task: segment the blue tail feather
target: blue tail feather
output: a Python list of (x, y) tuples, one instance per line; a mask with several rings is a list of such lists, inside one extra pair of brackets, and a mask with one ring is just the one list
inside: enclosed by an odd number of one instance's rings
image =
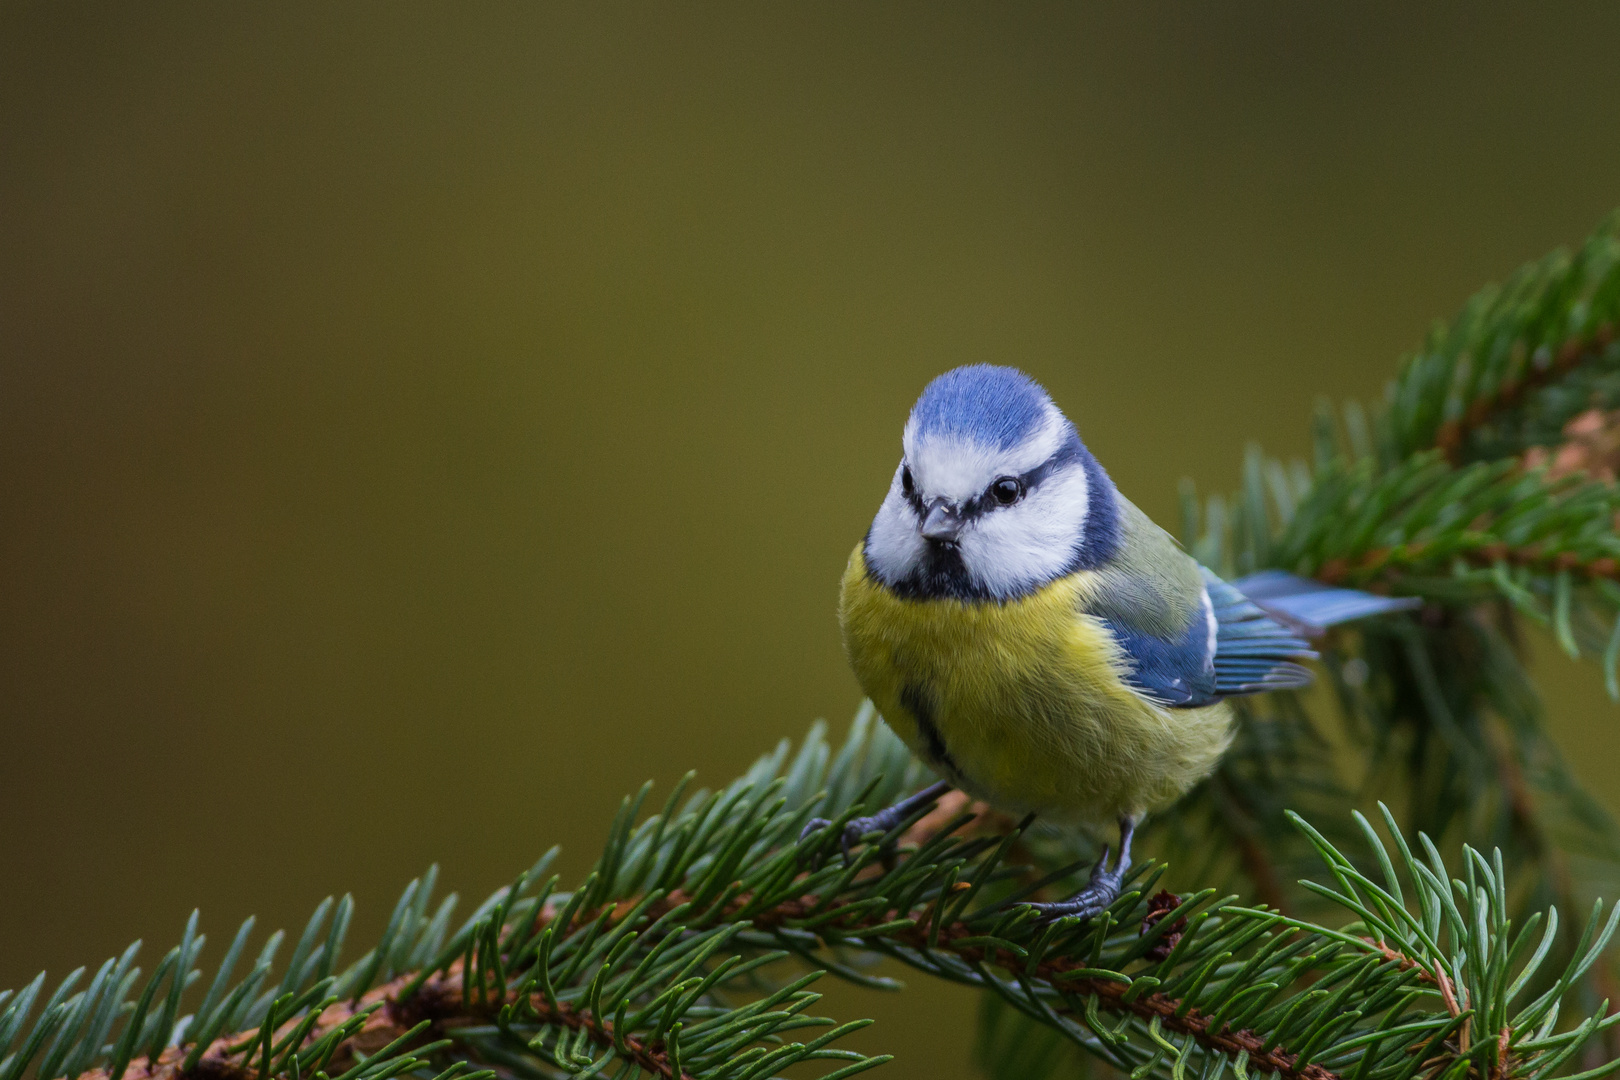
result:
[(1380, 597), (1350, 589), (1335, 588), (1279, 571), (1265, 571), (1227, 584), (1206, 570), (1205, 581), (1216, 621), (1214, 664), (1216, 695), (1226, 697), (1308, 686), (1313, 674), (1298, 662), (1317, 657), (1305, 638), (1322, 633), (1327, 627), (1359, 618), (1418, 607), (1417, 599)]
[(1216, 622), (1216, 640), (1213, 660), (1216, 692), (1219, 696), (1234, 696), (1307, 685), (1311, 680), (1311, 672), (1293, 661), (1316, 657), (1307, 642), (1274, 619), (1235, 588), (1206, 571), (1205, 581)]
[(1243, 578), (1231, 584), (1269, 614), (1291, 624), (1306, 636), (1317, 636), (1332, 626), (1369, 616), (1413, 609), (1422, 605), (1419, 599), (1378, 596), (1357, 590), (1334, 587), (1276, 570), (1267, 570)]

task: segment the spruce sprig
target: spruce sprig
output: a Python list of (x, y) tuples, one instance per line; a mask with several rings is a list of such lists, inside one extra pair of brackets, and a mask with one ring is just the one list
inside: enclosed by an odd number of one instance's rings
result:
[[(1161, 851), (1182, 859), (1195, 849), (1220, 853), (1202, 876), (1299, 911), (1314, 911), (1321, 899), (1292, 887), (1313, 852), (1301, 844), (1284, 813), (1291, 806), (1330, 826), (1380, 797), (1399, 808), (1403, 828), (1426, 833), (1448, 848), (1502, 849), (1516, 918), (1553, 904), (1568, 910), (1620, 889), (1620, 828), (1578, 784), (1546, 731), (1539, 695), (1526, 667), (1524, 626), (1541, 628), (1569, 655), (1598, 658), (1610, 695), (1620, 698), (1620, 489), (1613, 478), (1620, 432), (1620, 216), (1611, 216), (1575, 255), (1557, 252), (1474, 296), (1454, 321), (1436, 326), (1421, 349), (1405, 360), (1379, 406), (1319, 407), (1314, 424), (1315, 461), (1286, 463), (1250, 450), (1238, 493), (1200, 500), (1188, 485), (1183, 488), (1183, 541), (1205, 563), (1230, 576), (1275, 568), (1340, 584), (1422, 598), (1422, 611), (1337, 631), (1320, 643), (1332, 701), (1278, 694), (1238, 705), (1243, 718), (1238, 742), (1211, 780), (1156, 826)], [(1608, 964), (1599, 964), (1580, 979), (1576, 994), (1590, 1009), (1616, 985)], [(1551, 949), (1564, 959), (1579, 945), (1567, 926)]]
[[(1285, 1080), (1405, 1080), (1413, 1076), (1543, 1077), (1617, 1020), (1604, 1007), (1559, 1026), (1571, 990), (1609, 942), (1620, 916), (1595, 905), (1574, 954), (1555, 971), (1546, 970), (1559, 926), (1556, 910), (1519, 925), (1509, 913), (1503, 860), (1464, 847), (1455, 877), (1423, 835), (1417, 857), (1387, 810), (1381, 820), (1393, 847), (1361, 816), (1355, 821), (1376, 871), (1369, 874), (1300, 818), (1295, 824), (1326, 866), (1325, 884), (1306, 884), (1343, 913), (1338, 923), (1306, 921), (1208, 889), (1173, 898), (1156, 890), (1165, 867), (1144, 863), (1105, 916), (1043, 924), (1022, 904), (1035, 871), (1022, 859), (1024, 826), (1002, 835), (963, 830), (969, 815), (897, 827), (898, 859), (877, 843), (815, 867), (837, 837), (837, 826), (799, 838), (810, 816), (840, 820), (922, 778), (901, 744), (865, 709), (835, 755), (818, 724), (794, 754), (785, 743), (726, 789), (673, 796), (660, 814), (638, 816), (647, 789), (625, 803), (595, 868), (575, 890), (559, 893), (547, 857), (479, 907), (454, 933), (430, 907), (424, 878), (407, 886), (380, 947), (341, 970), (336, 965), (351, 905), (324, 901), (306, 925), (273, 989), (267, 958), (231, 982), (252, 925), (237, 934), (198, 1011), (181, 1019), (168, 988), (203, 981), (196, 921), (137, 995), (133, 951), (107, 963), (83, 991), (73, 973), (37, 1011), (38, 979), (0, 1017), (5, 1076), (107, 1080), (382, 1080), (403, 1075), (465, 1080), (562, 1076), (764, 1078), (800, 1062), (828, 1062), (824, 1077), (847, 1077), (888, 1060), (838, 1048), (838, 1040), (865, 1025), (811, 1016), (818, 995), (808, 988), (826, 971), (872, 985), (865, 958), (886, 955), (919, 972), (985, 989), (1037, 1023), (1136, 1078), (1213, 1080), (1265, 1071)], [(420, 961), (420, 967), (390, 970), (374, 961), (384, 953)]]

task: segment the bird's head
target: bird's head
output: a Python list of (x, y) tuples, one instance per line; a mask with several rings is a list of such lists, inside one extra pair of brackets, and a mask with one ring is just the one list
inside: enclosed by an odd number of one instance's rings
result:
[(1035, 381), (1016, 369), (986, 365), (956, 368), (932, 380), (914, 406), (904, 430), (902, 458), (866, 539), (864, 557), (871, 574), (905, 596), (1004, 600), (1026, 595), (1069, 571), (1103, 563), (1118, 544), (1118, 514), (1113, 487), (1068, 420)]

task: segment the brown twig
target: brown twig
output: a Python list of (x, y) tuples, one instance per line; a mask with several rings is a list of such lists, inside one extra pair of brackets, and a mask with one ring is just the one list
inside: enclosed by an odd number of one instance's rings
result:
[[(1176, 999), (1155, 992), (1127, 999), (1128, 986), (1111, 979), (1071, 976), (1085, 964), (1069, 958), (1044, 961), (1031, 969), (1008, 951), (959, 942), (976, 934), (961, 922), (943, 928), (932, 943), (920, 912), (916, 924), (886, 932), (881, 937), (916, 950), (943, 949), (972, 964), (991, 964), (1054, 982), (1067, 995), (1082, 998), (1095, 995), (1101, 1010), (1158, 1020), (1162, 1030), (1191, 1037), (1207, 1049), (1232, 1056), (1247, 1052), (1252, 1067), (1277, 1074), (1278, 1080), (1340, 1080), (1337, 1074), (1316, 1064), (1297, 1065), (1298, 1056), (1281, 1046), (1266, 1047), (1266, 1040), (1250, 1031), (1215, 1027), (1208, 1016)], [(361, 1054), (373, 1054), (426, 1019), (430, 1024), (422, 1039), (441, 1037), (463, 1027), (489, 1023), (515, 996), (466, 999), (460, 961), (444, 972), (430, 977), (409, 997), (401, 997), (416, 975), (403, 975), (366, 993), (359, 1001), (330, 1006), (306, 1035), (302, 1046), (313, 1045), (369, 1006), (380, 1005), (334, 1055), (329, 1064), (341, 1068)], [(171, 1047), (155, 1060), (140, 1058), (131, 1062), (122, 1080), (259, 1080), (259, 1067), (238, 1048), (255, 1033), (241, 1032), (215, 1039), (191, 1071), (182, 1071), (183, 1050)], [(539, 994), (528, 999), (540, 1022), (582, 1031), (600, 1048), (617, 1045), (622, 1055), (653, 1075), (676, 1080), (664, 1043), (614, 1033), (612, 1022), (563, 1002), (553, 1007)], [(753, 913), (750, 920), (756, 929), (771, 931), (808, 916), (821, 905), (820, 897), (795, 898)], [(866, 914), (823, 929), (858, 943), (862, 929), (898, 919), (896, 911)], [(650, 922), (689, 899), (677, 890), (644, 908), (641, 916)], [(735, 917), (752, 903), (745, 893), (730, 901), (720, 918)], [(628, 916), (637, 904), (634, 899), (616, 902), (610, 922)], [(601, 916), (602, 910), (578, 914), (573, 925), (583, 925)], [(105, 1070), (93, 1070), (73, 1080), (108, 1080)], [(543, 928), (556, 914), (549, 906), (537, 922)], [(275, 1034), (283, 1038), (298, 1022), (292, 1019)]]
[[(1550, 572), (1568, 571), (1594, 579), (1601, 578), (1620, 581), (1620, 561), (1608, 556), (1585, 560), (1571, 551), (1550, 555), (1535, 544), (1515, 548), (1482, 534), (1472, 547), (1447, 546), (1447, 557), (1455, 557), (1480, 568), (1489, 569), (1499, 563), (1532, 567)], [(1358, 557), (1329, 559), (1317, 570), (1315, 577), (1327, 584), (1339, 584), (1352, 581), (1364, 584), (1370, 579), (1393, 580), (1404, 570), (1419, 565), (1427, 559), (1427, 545), (1419, 542), (1370, 549)]]
[(1489, 1080), (1503, 1080), (1507, 1076), (1510, 1058), (1509, 1052), (1512, 1032), (1510, 1026), (1504, 1026), (1499, 1033), (1497, 1041), (1497, 1047), (1496, 1060), (1489, 1073)]
[(1614, 338), (1615, 330), (1611, 324), (1603, 324), (1593, 335), (1568, 339), (1558, 349), (1552, 362), (1544, 367), (1531, 366), (1517, 378), (1508, 380), (1493, 393), (1476, 398), (1462, 417), (1445, 422), (1436, 431), (1435, 444), (1454, 465), (1460, 462), (1462, 448), (1468, 437), (1499, 411), (1517, 404), (1526, 394), (1554, 381), (1607, 347)]
[[(1217, 1029), (1210, 1018), (1195, 1008), (1184, 1009), (1182, 1000), (1154, 992), (1126, 1000), (1130, 987), (1115, 980), (1088, 976), (1064, 978), (1085, 966), (1082, 961), (1066, 958), (1042, 962), (1029, 971), (1024, 961), (1007, 951), (974, 945), (952, 945), (955, 939), (971, 936), (973, 932), (959, 923), (942, 931), (938, 945), (971, 962), (990, 963), (1012, 970), (1021, 970), (1062, 987), (1065, 993), (1080, 997), (1096, 995), (1099, 1008), (1159, 1021), (1161, 1029), (1189, 1036), (1206, 1048), (1233, 1057), (1247, 1052), (1250, 1067), (1275, 1074), (1281, 1080), (1339, 1080), (1339, 1074), (1313, 1063), (1298, 1066), (1298, 1055), (1280, 1046), (1266, 1047), (1266, 1040), (1248, 1029), (1232, 1030), (1224, 1023)], [(917, 927), (894, 935), (895, 939), (919, 949), (927, 947), (927, 935)]]
[(1420, 972), (1420, 979), (1432, 983), (1436, 982), (1433, 972), (1425, 965), (1388, 945), (1385, 941), (1363, 936), (1361, 939), (1376, 948), (1383, 955), (1386, 960), (1393, 960), (1398, 962), (1399, 970), (1405, 971), (1414, 969)]
[[(356, 1033), (348, 1038), (330, 1060), (328, 1071), (335, 1072), (401, 1038), (426, 1019), (429, 1023), (423, 1042), (465, 1026), (490, 1022), (512, 998), (469, 1002), (463, 997), (462, 965), (459, 960), (447, 971), (429, 978), (407, 999), (400, 994), (415, 980), (413, 972), (372, 989), (357, 1002), (343, 1002), (326, 1008), (301, 1045), (310, 1047), (370, 1006), (379, 1004)], [(241, 1032), (215, 1039), (189, 1072), (181, 1069), (186, 1049), (169, 1047), (155, 1060), (141, 1057), (130, 1062), (122, 1080), (259, 1080), (256, 1049), (232, 1052), (255, 1033)], [(537, 993), (528, 1001), (539, 1022), (585, 1032), (599, 1047), (615, 1046), (613, 1023), (562, 1001), (553, 1006)], [(626, 1035), (618, 1040), (621, 1057), (632, 1060), (644, 1071), (671, 1080), (677, 1080), (662, 1042), (648, 1042)], [(108, 1080), (106, 1070), (98, 1069), (83, 1074), (75, 1080)], [(275, 1039), (283, 1038), (299, 1021), (295, 1017), (276, 1032)]]

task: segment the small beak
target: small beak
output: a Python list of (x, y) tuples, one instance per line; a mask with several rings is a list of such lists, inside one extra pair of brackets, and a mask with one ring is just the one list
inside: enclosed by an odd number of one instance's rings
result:
[(954, 542), (959, 536), (962, 526), (957, 509), (954, 505), (944, 500), (936, 500), (930, 507), (921, 529), (922, 536), (930, 540), (944, 542)]

